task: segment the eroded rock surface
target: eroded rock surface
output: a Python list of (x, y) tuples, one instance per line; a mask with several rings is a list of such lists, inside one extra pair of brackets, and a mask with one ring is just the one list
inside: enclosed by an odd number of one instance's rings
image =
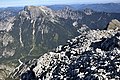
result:
[(120, 30), (120, 23), (117, 19), (113, 19), (109, 24), (107, 28), (107, 29)]
[[(88, 80), (105, 80), (116, 79), (116, 80), (120, 79), (120, 56), (120, 33), (119, 31), (109, 30), (89, 30), (84, 32), (80, 36), (73, 38), (75, 39), (68, 40), (66, 44), (58, 46), (55, 51), (46, 53), (38, 59), (36, 64), (30, 64), (35, 67), (31, 70), (31, 66), (24, 68), (21, 69), (20, 72), (18, 70), (18, 74), (13, 77), (16, 77), (22, 75), (28, 72), (29, 71), (33, 72), (36, 75), (31, 75), (31, 73), (23, 77), (27, 77), (29, 76), (33, 78), (34, 76), (34, 80), (65, 80), (81, 80), (79, 79)], [(22, 76), (21, 78), (23, 80), (24, 80)]]

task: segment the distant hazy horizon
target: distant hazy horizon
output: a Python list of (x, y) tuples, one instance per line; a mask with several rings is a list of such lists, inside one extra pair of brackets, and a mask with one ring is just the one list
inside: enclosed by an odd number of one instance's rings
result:
[(30, 1), (26, 0), (15, 0), (17, 1), (13, 0), (0, 0), (0, 7), (21, 7), (29, 5), (33, 5), (37, 6), (42, 5), (56, 5), (60, 4), (58, 5), (65, 4), (69, 4), (67, 5), (74, 4), (93, 4), (106, 3), (120, 3), (120, 0), (88, 0), (90, 1), (86, 0), (28, 0)]

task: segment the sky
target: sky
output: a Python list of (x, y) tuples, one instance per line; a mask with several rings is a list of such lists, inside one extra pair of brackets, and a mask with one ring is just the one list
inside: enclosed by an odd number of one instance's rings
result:
[(120, 0), (0, 0), (0, 7), (10, 7), (19, 6), (17, 7), (21, 6), (32, 5), (48, 5), (61, 4), (86, 4), (99, 3), (112, 3), (110, 2), (116, 3), (120, 3)]

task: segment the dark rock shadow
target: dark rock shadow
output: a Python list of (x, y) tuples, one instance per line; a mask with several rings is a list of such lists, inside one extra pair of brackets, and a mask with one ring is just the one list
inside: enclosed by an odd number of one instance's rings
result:
[(30, 68), (30, 70), (28, 70), (24, 73), (22, 74), (20, 78), (22, 79), (20, 80), (38, 80), (36, 76), (34, 71), (33, 70), (35, 67), (33, 64)]
[(90, 47), (94, 47), (92, 48), (94, 49), (98, 48), (105, 51), (114, 50), (112, 49), (116, 48), (120, 49), (120, 40), (116, 37), (119, 36), (120, 36), (120, 34), (117, 33), (116, 35), (110, 38), (102, 38), (101, 41), (97, 42), (92, 42)]

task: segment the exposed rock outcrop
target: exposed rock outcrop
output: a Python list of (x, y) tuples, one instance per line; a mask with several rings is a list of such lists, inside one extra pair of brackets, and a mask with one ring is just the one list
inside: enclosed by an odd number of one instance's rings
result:
[(107, 29), (111, 30), (110, 29), (116, 30), (120, 30), (120, 23), (117, 19), (113, 19), (108, 25)]
[[(120, 63), (119, 59), (120, 55), (120, 33), (119, 31), (109, 30), (108, 31), (104, 30), (90, 30), (83, 32), (80, 36), (73, 38), (75, 39), (68, 40), (66, 44), (64, 45), (60, 45), (59, 48), (58, 46), (54, 52), (49, 52), (40, 57), (37, 61), (37, 64), (33, 64), (34, 68), (34, 69), (30, 70), (36, 75), (31, 75), (31, 73), (27, 74), (29, 75), (24, 76), (24, 78), (30, 76), (30, 77), (34, 77), (34, 80), (54, 80), (59, 79), (59, 80), (63, 79), (68, 80), (81, 80), (79, 79), (88, 80), (103, 80), (116, 79), (116, 80), (120, 79), (120, 73), (119, 75), (120, 69), (119, 65)], [(28, 67), (20, 70), (20, 73), (18, 70), (18, 75), (16, 75), (16, 77), (20, 75), (22, 75), (29, 71), (31, 68), (32, 67)], [(23, 78), (20, 79), (24, 80)], [(26, 69), (28, 68), (29, 70)]]
[(54, 17), (54, 11), (49, 8), (48, 8), (44, 6), (37, 6), (39, 7), (33, 6), (26, 6), (23, 11), (20, 12), (20, 15), (24, 17), (27, 17), (28, 19), (32, 18), (30, 19), (35, 19), (39, 17), (41, 17), (41, 18), (46, 16), (47, 18), (49, 15), (49, 19), (50, 17)]
[(86, 8), (84, 11), (85, 14), (88, 15), (88, 16), (93, 14), (94, 12), (92, 9)]

